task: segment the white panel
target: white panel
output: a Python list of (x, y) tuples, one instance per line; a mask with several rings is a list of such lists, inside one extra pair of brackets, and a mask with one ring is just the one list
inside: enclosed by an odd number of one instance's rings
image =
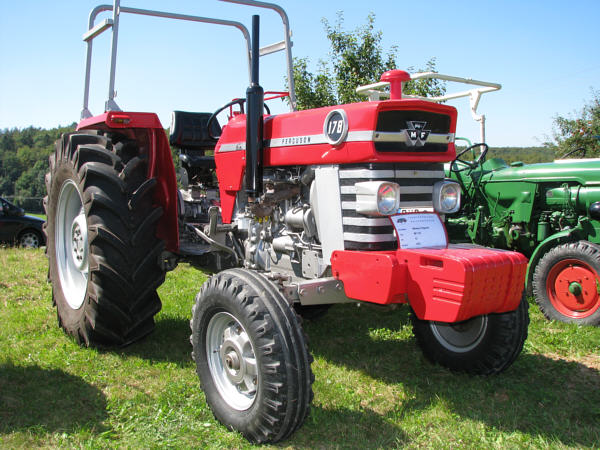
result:
[(322, 244), (323, 260), (325, 264), (330, 265), (331, 253), (336, 250), (344, 250), (344, 244), (342, 219), (338, 170), (338, 166), (320, 166), (315, 169), (315, 182), (316, 186), (314, 198), (311, 197), (311, 205), (315, 210), (315, 216), (317, 223), (319, 238)]

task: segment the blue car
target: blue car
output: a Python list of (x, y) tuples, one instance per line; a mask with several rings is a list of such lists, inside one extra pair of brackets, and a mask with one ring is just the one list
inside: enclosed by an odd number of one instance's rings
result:
[(28, 248), (36, 248), (45, 245), (45, 235), (42, 228), (45, 221), (37, 217), (26, 215), (23, 209), (14, 205), (0, 197), (0, 242), (19, 245)]

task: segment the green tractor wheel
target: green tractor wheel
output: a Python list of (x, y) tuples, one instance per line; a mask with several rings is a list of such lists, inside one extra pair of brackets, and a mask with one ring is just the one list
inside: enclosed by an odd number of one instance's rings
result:
[(600, 326), (600, 246), (586, 241), (564, 244), (553, 248), (541, 259), (536, 267), (533, 278), (533, 288), (536, 301), (544, 315), (549, 319), (586, 325)]

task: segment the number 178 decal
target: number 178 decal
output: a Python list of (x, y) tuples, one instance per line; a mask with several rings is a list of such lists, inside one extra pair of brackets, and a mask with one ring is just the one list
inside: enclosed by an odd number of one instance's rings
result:
[(327, 140), (331, 145), (336, 146), (342, 143), (346, 139), (348, 132), (348, 120), (345, 111), (341, 109), (337, 109), (329, 112), (324, 121), (323, 132)]

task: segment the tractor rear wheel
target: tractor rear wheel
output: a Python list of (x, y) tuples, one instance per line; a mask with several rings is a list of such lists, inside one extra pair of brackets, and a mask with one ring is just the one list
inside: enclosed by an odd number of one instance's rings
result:
[(45, 230), (47, 237), (47, 253), (49, 260), (49, 279), (52, 284), (53, 301), (57, 308), (59, 326), (84, 346), (122, 346), (138, 340), (154, 329), (154, 315), (162, 308), (156, 289), (164, 280), (164, 271), (159, 264), (164, 243), (155, 236), (156, 224), (162, 213), (162, 208), (153, 205), (152, 194), (156, 180), (147, 178), (147, 164), (144, 156), (134, 141), (116, 138), (112, 140), (102, 135), (84, 133), (65, 134), (56, 144), (55, 153), (50, 156), (50, 171), (46, 176), (47, 196), (44, 201), (47, 217)]
[(303, 424), (308, 414), (313, 395), (312, 390), (313, 375), (311, 369), (312, 358), (307, 348), (306, 339), (297, 316), (292, 308), (274, 285), (260, 274), (244, 269), (230, 269), (217, 274), (204, 283), (197, 297), (193, 310), (191, 343), (198, 376), (207, 401), (217, 419), (230, 429), (238, 430), (250, 441), (260, 443), (280, 441), (288, 437)]
[(514, 361), (520, 353), (526, 340), (529, 321), (528, 310), (528, 304), (524, 294), (516, 311), (478, 316), (462, 322), (454, 323), (448, 323), (420, 320), (412, 311), (411, 318), (414, 334), (419, 345), (428, 359), (456, 371), (460, 371), (480, 375), (488, 375), (500, 373), (508, 368)]
[(600, 326), (600, 247), (587, 241), (579, 241), (558, 246), (553, 248), (541, 258), (536, 267), (533, 278), (533, 289), (536, 301), (545, 317), (551, 320), (589, 325)]

